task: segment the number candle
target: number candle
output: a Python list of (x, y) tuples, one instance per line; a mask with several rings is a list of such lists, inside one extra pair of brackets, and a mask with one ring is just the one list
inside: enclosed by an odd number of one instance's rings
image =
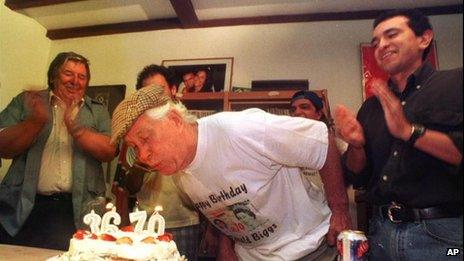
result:
[[(120, 224), (121, 220), (120, 216), (116, 211), (116, 207), (113, 207), (112, 210), (105, 213), (102, 218), (101, 225), (101, 232), (104, 233), (111, 233), (116, 232), (120, 229), (116, 226)], [(111, 219), (114, 219), (114, 224), (111, 224)]]
[(100, 226), (99, 228), (101, 221), (101, 217), (92, 210), (90, 211), (92, 212), (86, 215), (85, 215), (83, 220), (85, 224), (89, 225), (90, 228), (92, 233), (96, 234), (100, 232)]

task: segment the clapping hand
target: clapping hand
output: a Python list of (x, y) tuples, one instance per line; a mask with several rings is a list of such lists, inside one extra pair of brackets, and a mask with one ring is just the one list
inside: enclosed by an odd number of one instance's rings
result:
[(335, 111), (335, 124), (336, 130), (338, 134), (344, 141), (357, 148), (363, 147), (365, 143), (365, 139), (364, 134), (362, 127), (355, 117), (356, 116), (343, 105), (338, 105)]
[(45, 124), (49, 119), (50, 117), (48, 107), (46, 103), (46, 100), (42, 94), (38, 91), (26, 91), (25, 93), (24, 100), (25, 106), (28, 108), (29, 112), (29, 119), (34, 122), (41, 124)]
[(73, 100), (69, 105), (68, 103), (64, 114), (64, 122), (69, 132), (73, 137), (81, 127), (76, 123), (76, 117), (79, 110), (79, 104), (77, 101)]
[(409, 139), (411, 135), (411, 124), (406, 118), (404, 113), (403, 108), (399, 100), (389, 89), (385, 81), (380, 80), (376, 79), (378, 80), (374, 80), (372, 85), (374, 94), (380, 102), (383, 109), (385, 118), (389, 131), (394, 137), (405, 140)]

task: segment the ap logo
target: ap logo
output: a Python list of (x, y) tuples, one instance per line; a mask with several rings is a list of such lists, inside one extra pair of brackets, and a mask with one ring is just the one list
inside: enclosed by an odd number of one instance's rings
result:
[(458, 248), (448, 248), (446, 254), (446, 256), (455, 256), (460, 255), (460, 249)]

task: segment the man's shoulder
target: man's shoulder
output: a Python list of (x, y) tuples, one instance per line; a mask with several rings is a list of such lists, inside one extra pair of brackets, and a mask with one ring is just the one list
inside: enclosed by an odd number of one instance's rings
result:
[(438, 88), (439, 91), (446, 92), (450, 94), (457, 91), (462, 93), (463, 73), (462, 67), (460, 68), (450, 69), (448, 70), (436, 71), (429, 79), (426, 84), (434, 90)]
[(434, 77), (436, 77), (453, 80), (461, 80), (461, 84), (462, 83), (463, 73), (463, 69), (464, 68), (461, 67), (457, 68), (446, 70), (437, 71), (434, 75)]

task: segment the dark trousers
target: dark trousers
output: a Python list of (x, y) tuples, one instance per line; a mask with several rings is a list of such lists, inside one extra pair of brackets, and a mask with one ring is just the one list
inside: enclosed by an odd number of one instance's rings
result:
[(25, 223), (16, 236), (12, 237), (6, 232), (2, 226), (0, 226), (0, 243), (5, 244), (11, 244), (61, 250), (67, 250), (69, 247), (69, 242), (76, 229), (74, 223), (72, 201), (70, 193), (58, 197), (50, 196), (43, 196), (37, 195), (35, 201), (35, 205)]

